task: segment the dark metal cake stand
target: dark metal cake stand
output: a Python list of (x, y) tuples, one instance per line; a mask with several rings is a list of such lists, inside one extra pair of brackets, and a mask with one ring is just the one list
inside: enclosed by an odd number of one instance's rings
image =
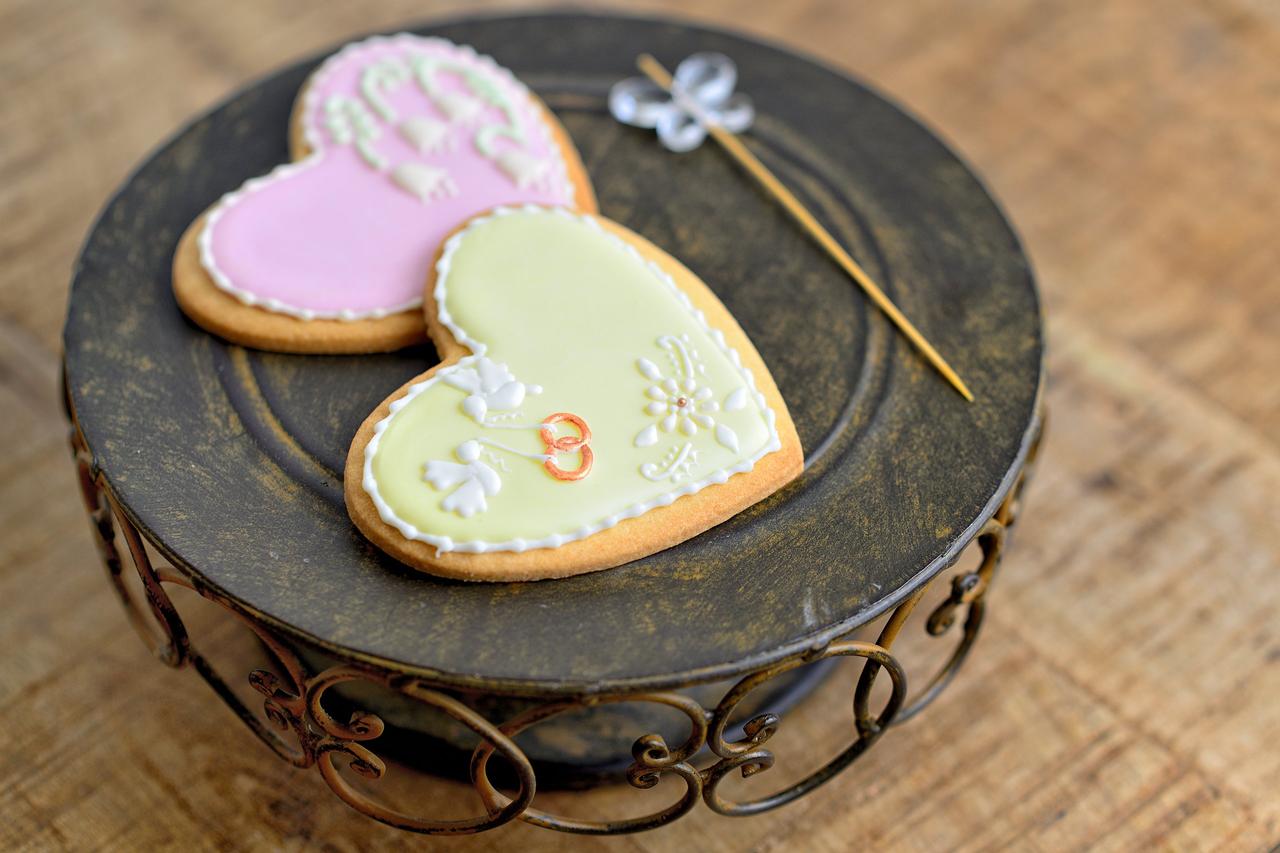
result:
[[(346, 517), (339, 476), (357, 424), (391, 391), (436, 360), (429, 349), (366, 357), (308, 357), (261, 353), (228, 345), (186, 322), (170, 294), (170, 263), (179, 234), (214, 199), (286, 159), (286, 125), (293, 100), (315, 60), (285, 70), (237, 95), (165, 143), (125, 184), (92, 228), (75, 273), (65, 335), (67, 399), (82, 487), (107, 568), (134, 622), (166, 665), (195, 668), (259, 738), (297, 767), (315, 766), (340, 798), (379, 821), (425, 833), (472, 833), (516, 819), (569, 832), (633, 832), (675, 820), (702, 801), (721, 814), (750, 815), (799, 798), (853, 762), (890, 728), (915, 715), (946, 686), (974, 642), (1041, 425), (1042, 327), (1034, 279), (1014, 233), (980, 182), (948, 148), (898, 107), (839, 73), (783, 50), (720, 31), (661, 21), (560, 14), (458, 21), (420, 30), (473, 45), (517, 72), (561, 115), (582, 153), (605, 213), (654, 241), (698, 272), (736, 315), (774, 372), (808, 453), (806, 473), (780, 493), (690, 542), (611, 571), (529, 585), (444, 582), (400, 567), (366, 542)], [(647, 50), (669, 65), (702, 49), (729, 53), (760, 113), (747, 141), (852, 251), (966, 379), (978, 397), (968, 405), (920, 360), (835, 266), (715, 147), (670, 155), (647, 133), (617, 125), (604, 111), (605, 92)], [(767, 771), (781, 712), (813, 686), (808, 664), (839, 657), (861, 658), (848, 746), (802, 781), (751, 802), (729, 802), (719, 789), (727, 774)], [(536, 789), (613, 773), (642, 789), (669, 775), (684, 781), (685, 794), (661, 811), (637, 819), (584, 821), (548, 815), (530, 806)], [(486, 807), (462, 822), (432, 818), (430, 802), (407, 814), (375, 801), (349, 774), (379, 779), (389, 749), (437, 772), (467, 775)], [(185, 586), (228, 610), (261, 638), (273, 665), (220, 675), (201, 652), (166, 590)], [(964, 615), (942, 670), (909, 674), (890, 650), (907, 617), (936, 578), (950, 593), (926, 620), (928, 633), (942, 636)], [(231, 685), (246, 677), (264, 697), (260, 710), (240, 701)], [(892, 683), (886, 704), (873, 708), (870, 689), (878, 676)], [(951, 568), (970, 545), (982, 549), (978, 569)], [(888, 612), (878, 636), (853, 632)], [(132, 596), (124, 574), (137, 571), (145, 593)], [(537, 735), (569, 725), (577, 739)]]

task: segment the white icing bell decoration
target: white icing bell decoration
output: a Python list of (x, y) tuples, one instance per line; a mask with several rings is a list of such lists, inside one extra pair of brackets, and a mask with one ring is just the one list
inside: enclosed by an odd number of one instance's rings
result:
[(447, 149), (453, 147), (449, 125), (441, 121), (423, 116), (414, 116), (401, 123), (398, 130), (406, 141), (422, 154), (441, 153)]
[(396, 185), (425, 202), (435, 199), (455, 196), (459, 193), (456, 184), (446, 170), (417, 163), (409, 162), (397, 166), (390, 176)]
[(511, 148), (500, 153), (496, 159), (499, 166), (516, 185), (520, 189), (526, 189), (544, 184), (550, 170), (550, 163), (534, 156), (519, 148)]
[(454, 512), (465, 519), (488, 509), (486, 498), (498, 494), (502, 485), (500, 475), (491, 467), (480, 460), (482, 446), (475, 440), (464, 441), (454, 452), (460, 463), (440, 460), (426, 462), (424, 477), (437, 491), (458, 487), (443, 499), (441, 506), (446, 512)]
[(680, 63), (675, 72), (670, 94), (646, 77), (636, 77), (617, 82), (610, 91), (609, 110), (616, 120), (632, 126), (655, 129), (662, 144), (674, 153), (694, 150), (705, 140), (708, 126), (719, 126), (735, 134), (746, 130), (754, 121), (754, 108), (748, 95), (733, 92), (736, 82), (736, 66), (727, 56), (717, 53), (698, 53), (690, 56)]
[(433, 103), (449, 118), (450, 122), (464, 126), (474, 124), (480, 117), (484, 106), (483, 102), (460, 91), (447, 91), (438, 93), (432, 96)]

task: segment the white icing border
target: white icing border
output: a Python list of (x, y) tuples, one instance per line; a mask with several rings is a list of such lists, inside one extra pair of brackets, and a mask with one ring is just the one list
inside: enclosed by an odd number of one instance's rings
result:
[[(703, 312), (694, 306), (691, 299), (656, 261), (646, 259), (633, 244), (603, 227), (597, 217), (562, 208), (529, 204), (500, 207), (471, 221), (448, 241), (436, 267), (437, 281), (434, 292), (439, 319), (457, 339), (474, 353), (437, 372), (427, 379), (411, 386), (405, 395), (391, 404), (389, 415), (375, 425), (373, 437), (365, 449), (362, 485), (373, 501), (383, 521), (393, 526), (406, 538), (434, 545), (440, 552), (485, 553), (499, 551), (523, 552), (532, 549), (560, 546), (589, 536), (656, 508), (669, 505), (681, 496), (693, 494), (710, 485), (725, 483), (733, 474), (750, 472), (762, 457), (781, 448), (774, 412), (756, 386), (754, 375), (743, 365), (737, 351), (727, 344), (723, 332), (709, 325)], [(485, 345), (474, 340), (450, 317), (446, 307), (446, 284), (453, 256), (466, 234), (474, 228), (497, 217), (530, 212), (559, 215), (579, 220), (598, 230), (642, 263), (666, 284), (679, 303), (686, 308), (740, 373), (769, 430), (770, 440), (754, 455), (726, 468), (718, 469), (702, 479), (688, 483), (647, 501), (638, 502), (593, 524), (534, 540), (518, 538), (496, 543), (479, 540), (456, 542), (450, 537), (425, 533), (397, 516), (379, 493), (373, 470), (373, 462), (383, 433), (398, 412), (449, 372), (468, 365), (485, 351)]]
[(443, 38), (418, 36), (410, 33), (401, 33), (390, 36), (373, 36), (362, 41), (349, 43), (326, 59), (304, 84), (301, 113), (305, 139), (312, 152), (302, 160), (281, 164), (265, 175), (249, 179), (237, 189), (224, 195), (209, 213), (198, 239), (201, 264), (216, 286), (245, 304), (304, 320), (331, 319), (350, 321), (381, 318), (420, 307), (424, 301), (419, 297), (400, 305), (363, 311), (343, 309), (335, 311), (318, 311), (291, 305), (275, 298), (264, 298), (237, 286), (217, 265), (213, 251), (213, 229), (224, 212), (247, 195), (320, 163), (326, 150), (323, 138), (310, 119), (316, 112), (319, 86), (335, 69), (338, 64), (362, 52), (369, 52), (387, 45), (424, 48), (439, 47), (456, 50), (513, 89), (513, 103), (531, 112), (542, 142), (553, 152), (556, 172), (552, 179), (564, 196), (566, 205), (574, 202), (576, 190), (568, 175), (568, 167), (563, 154), (543, 116), (542, 107), (530, 90), (506, 68), (487, 55), (478, 54), (470, 45), (460, 45)]

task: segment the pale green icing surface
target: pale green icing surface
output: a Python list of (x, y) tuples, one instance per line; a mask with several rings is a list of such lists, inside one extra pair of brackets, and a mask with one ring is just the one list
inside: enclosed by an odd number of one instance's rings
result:
[[(739, 467), (744, 470), (775, 445), (772, 415), (753, 387), (736, 397), (746, 404), (732, 412), (724, 408), (731, 393), (747, 387), (748, 378), (666, 280), (616, 237), (578, 215), (542, 209), (522, 209), (472, 223), (445, 257), (443, 313), (459, 338), (493, 361), (506, 364), (517, 380), (544, 388), (541, 394), (527, 396), (510, 422), (535, 424), (553, 412), (570, 412), (584, 419), (591, 429), (594, 466), (586, 478), (569, 482), (554, 479), (539, 462), (487, 446), (481, 457), (501, 478), (500, 490), (487, 498), (487, 509), (465, 518), (441, 506), (450, 489), (438, 489), (424, 479), (424, 465), (433, 460), (456, 462), (455, 447), (475, 438), (490, 439), (534, 455), (545, 451), (536, 429), (503, 429), (479, 425), (461, 409), (467, 392), (444, 383), (441, 372), (386, 421), (375, 443), (365, 482), (386, 521), (417, 530), (415, 538), (450, 537), (443, 550), (469, 542), (493, 545), (519, 539), (537, 541), (558, 534), (581, 539), (586, 527), (615, 524), (619, 513), (634, 515), (656, 500), (665, 503), (675, 494)], [(738, 439), (736, 452), (717, 439), (714, 429), (699, 428), (694, 436), (657, 430), (657, 441), (648, 447), (636, 447), (637, 434), (663, 419), (646, 411), (652, 382), (636, 365), (645, 357), (666, 377), (680, 376), (679, 359), (657, 344), (660, 336), (684, 336), (706, 371), (695, 371), (697, 388), (710, 388), (718, 410), (706, 413)], [(657, 465), (688, 443), (698, 462), (684, 478), (651, 480), (642, 474), (642, 465)], [(562, 454), (559, 465), (567, 470), (578, 466), (577, 454)], [(576, 434), (566, 423), (556, 433)]]

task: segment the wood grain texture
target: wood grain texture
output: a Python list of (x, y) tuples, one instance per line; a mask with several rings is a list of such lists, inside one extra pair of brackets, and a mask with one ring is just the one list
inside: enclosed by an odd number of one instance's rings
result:
[[(1095, 4), (998, 0), (971, 5), (932, 0), (887, 4), (691, 2), (629, 3), (630, 8), (678, 13), (793, 43), (870, 80), (929, 119), (987, 178), (1022, 231), (1041, 278), (1049, 326), (1051, 435), (974, 659), (935, 707), (883, 740), (850, 772), (801, 802), (756, 819), (723, 819), (700, 809), (668, 829), (591, 845), (619, 849), (1191, 849), (1264, 850), (1280, 841), (1280, 532), (1273, 499), (1280, 487), (1280, 242), (1275, 240), (1280, 118), (1280, 15), (1268, 4), (1235, 0)], [(57, 404), (56, 376), (65, 287), (77, 247), (102, 200), (149, 148), (192, 114), (260, 73), (356, 33), (462, 9), (462, 3), (270, 4), (9, 1), (0, 5), (0, 304), (0, 426), (9, 451), (0, 465), (0, 731), (0, 849), (377, 849), (405, 844), (405, 836), (362, 819), (336, 802), (315, 773), (295, 773), (250, 739), (191, 673), (165, 671), (138, 644), (100, 574), (78, 501)], [(739, 785), (759, 793), (823, 760), (848, 718), (848, 679), (838, 677), (782, 727), (778, 768)], [(604, 818), (675, 795), (665, 784), (652, 793), (620, 789), (540, 797), (539, 806)], [(519, 824), (476, 838), (422, 845), (468, 849), (563, 849), (589, 845)], [(214, 614), (196, 613), (190, 627), (216, 657), (248, 648), (242, 631)], [(478, 805), (466, 788), (433, 782), (432, 800), (460, 812)]]

